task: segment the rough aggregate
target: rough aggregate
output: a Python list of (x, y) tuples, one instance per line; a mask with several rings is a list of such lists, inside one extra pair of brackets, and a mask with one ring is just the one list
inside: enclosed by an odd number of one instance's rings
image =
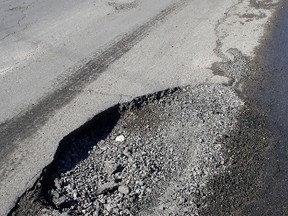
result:
[[(82, 214), (119, 215), (132, 215), (136, 214), (143, 215), (153, 214), (178, 215), (197, 214), (197, 194), (205, 189), (206, 182), (215, 175), (225, 171), (225, 163), (222, 150), (222, 144), (217, 141), (231, 130), (244, 103), (239, 99), (231, 88), (220, 85), (201, 85), (194, 88), (188, 87), (178, 89), (173, 93), (169, 93), (157, 100), (150, 95), (141, 102), (137, 99), (131, 103), (122, 105), (121, 117), (107, 138), (100, 141), (89, 151), (88, 157), (79, 163), (71, 170), (60, 174), (54, 181), (54, 187), (50, 192), (54, 205), (62, 211), (72, 215)], [(81, 145), (82, 140), (76, 140), (76, 145)]]
[(97, 215), (238, 215), (242, 207), (254, 197), (260, 185), (260, 175), (264, 152), (271, 141), (265, 131), (261, 113), (247, 101), (243, 101), (237, 94), (233, 86), (226, 86), (219, 84), (205, 84), (194, 87), (189, 86), (181, 88), (170, 89), (134, 99), (130, 103), (121, 104), (99, 115), (91, 126), (78, 133), (69, 135), (59, 146), (59, 150), (55, 155), (54, 160), (33, 188), (24, 195), (20, 200), (17, 207), (12, 215)]

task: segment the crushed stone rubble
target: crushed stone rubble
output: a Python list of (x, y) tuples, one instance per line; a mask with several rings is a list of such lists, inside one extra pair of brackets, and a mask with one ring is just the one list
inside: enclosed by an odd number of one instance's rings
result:
[[(43, 214), (48, 215), (158, 215), (198, 215), (198, 211), (201, 201), (200, 197), (204, 198), (211, 193), (206, 187), (207, 182), (216, 175), (225, 172), (226, 167), (223, 155), (224, 148), (220, 140), (232, 130), (244, 104), (235, 93), (231, 87), (215, 84), (207, 84), (194, 87), (181, 88), (157, 98), (152, 95), (148, 96), (142, 100), (137, 99), (129, 103), (121, 105), (121, 116), (116, 125), (105, 139), (100, 140), (88, 153), (87, 157), (81, 161), (71, 170), (55, 175), (53, 189), (49, 191), (51, 199), (57, 210), (49, 211), (43, 208)], [(81, 146), (81, 142), (85, 142), (89, 137), (73, 141), (75, 145)]]

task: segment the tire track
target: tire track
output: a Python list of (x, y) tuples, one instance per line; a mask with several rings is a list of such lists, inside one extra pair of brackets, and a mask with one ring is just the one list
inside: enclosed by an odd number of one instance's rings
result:
[(145, 37), (158, 25), (167, 20), (168, 16), (180, 10), (188, 4), (192, 2), (192, 0), (180, 0), (163, 10), (157, 15), (141, 26), (134, 30), (124, 35), (117, 40), (113, 42), (101, 53), (97, 52), (89, 58), (82, 60), (86, 63), (71, 70), (72, 74), (69, 78), (64, 79), (60, 87), (40, 100), (37, 104), (31, 107), (25, 112), (11, 119), (0, 125), (0, 145), (1, 149), (0, 156), (2, 159), (0, 163), (0, 169), (3, 170), (5, 163), (5, 159), (12, 153), (16, 146), (16, 143), (29, 137), (43, 126), (47, 122), (50, 117), (54, 115), (55, 111), (65, 106), (83, 90), (86, 85), (94, 81), (113, 63), (120, 58), (134, 46)]

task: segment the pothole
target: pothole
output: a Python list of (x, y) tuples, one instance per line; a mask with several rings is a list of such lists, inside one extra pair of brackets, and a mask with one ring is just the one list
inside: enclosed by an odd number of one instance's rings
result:
[[(250, 162), (257, 158), (261, 158), (263, 150), (259, 151), (267, 141), (259, 140), (253, 144), (253, 136), (247, 136), (247, 131), (267, 137), (262, 130), (249, 123), (243, 116), (249, 116), (244, 111), (246, 106), (231, 87), (215, 84), (192, 87), (176, 88), (137, 98), (131, 102), (113, 107), (98, 115), (92, 120), (63, 139), (60, 144), (53, 161), (44, 171), (38, 182), (20, 198), (18, 203), (10, 214), (15, 215), (186, 215), (197, 215), (205, 212), (208, 207), (220, 202), (222, 196), (229, 195), (231, 189), (230, 182), (221, 181), (223, 176), (229, 176), (237, 182), (241, 174), (248, 176), (252, 173), (255, 180), (259, 178), (259, 172), (252, 169)], [(239, 203), (243, 201), (243, 195), (251, 191), (251, 178), (242, 178), (242, 182), (238, 186), (243, 189), (232, 195), (233, 200)], [(239, 169), (241, 173), (232, 171), (246, 164), (250, 165), (247, 170)], [(232, 212), (231, 208), (240, 207), (235, 205), (229, 208), (229, 204), (225, 212)], [(215, 179), (220, 179), (220, 184), (213, 183)], [(218, 200), (212, 202), (214, 196)], [(238, 123), (244, 119), (243, 124)], [(251, 151), (251, 147), (257, 151)]]

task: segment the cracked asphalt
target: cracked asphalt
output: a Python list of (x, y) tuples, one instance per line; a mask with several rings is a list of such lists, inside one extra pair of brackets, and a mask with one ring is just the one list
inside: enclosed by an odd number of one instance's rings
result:
[(247, 98), (247, 86), (255, 81), (257, 71), (251, 70), (251, 66), (259, 53), (256, 49), (265, 45), (265, 39), (269, 39), (272, 29), (268, 24), (275, 21), (281, 5), (281, 0), (227, 0), (222, 1), (202, 0), (182, 0), (154, 1), (130, 0), (74, 1), (54, 0), (42, 2), (34, 0), (26, 1), (4, 1), (0, 1), (0, 101), (0, 158), (0, 215), (7, 214), (24, 191), (32, 186), (39, 177), (43, 168), (51, 162), (61, 140), (98, 113), (116, 104), (129, 101), (135, 97), (173, 87), (188, 85), (192, 87), (205, 84), (219, 84), (230, 85), (238, 93), (240, 98)]

